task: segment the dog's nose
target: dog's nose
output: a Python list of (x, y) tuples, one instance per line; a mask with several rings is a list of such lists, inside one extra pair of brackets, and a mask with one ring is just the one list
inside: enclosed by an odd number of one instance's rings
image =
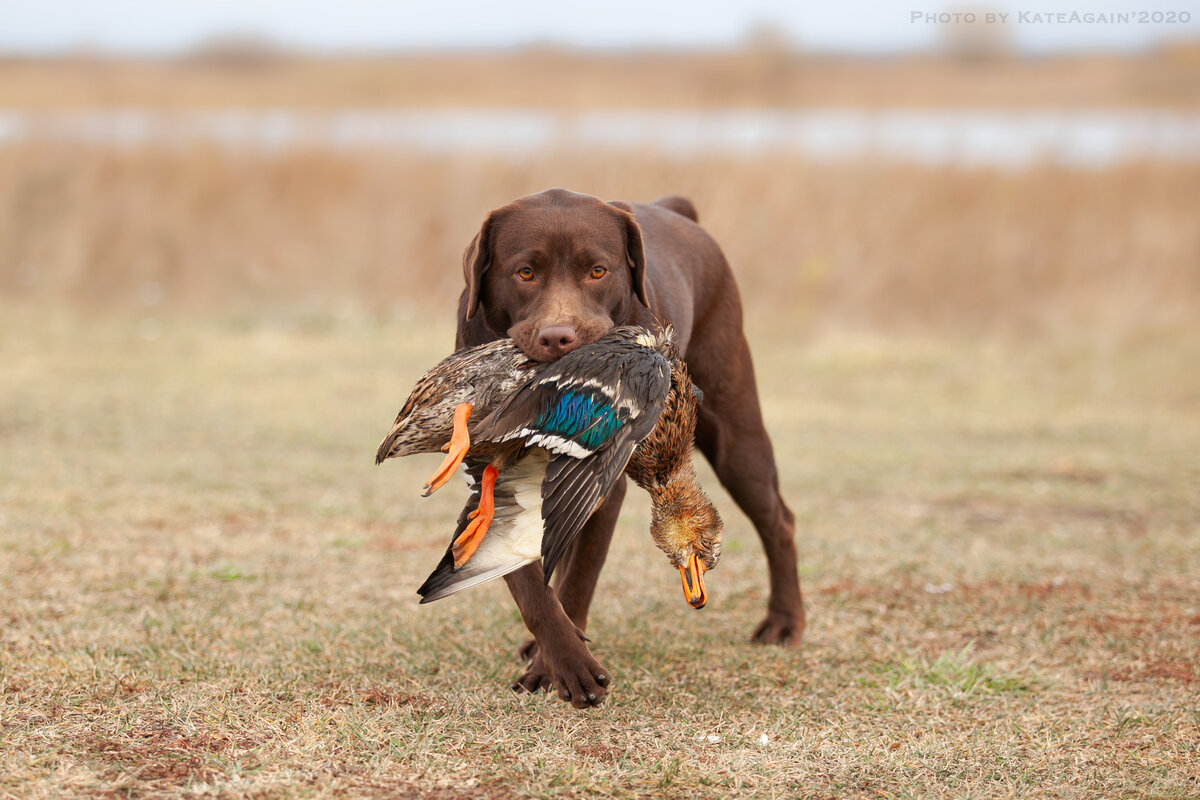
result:
[(577, 331), (571, 326), (548, 326), (539, 332), (537, 342), (540, 350), (546, 354), (551, 360), (559, 358), (575, 349), (578, 344)]

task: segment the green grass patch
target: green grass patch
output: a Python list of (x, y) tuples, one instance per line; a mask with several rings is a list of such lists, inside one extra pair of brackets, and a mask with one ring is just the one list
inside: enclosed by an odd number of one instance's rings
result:
[(1028, 691), (1031, 687), (1031, 680), (1023, 676), (1002, 674), (992, 665), (971, 660), (968, 649), (944, 653), (932, 660), (918, 656), (903, 657), (890, 661), (871, 665), (867, 668), (873, 679), (865, 681), (869, 685), (885, 687), (892, 690), (905, 689), (944, 689), (956, 695), (970, 695), (979, 693), (1017, 692)]

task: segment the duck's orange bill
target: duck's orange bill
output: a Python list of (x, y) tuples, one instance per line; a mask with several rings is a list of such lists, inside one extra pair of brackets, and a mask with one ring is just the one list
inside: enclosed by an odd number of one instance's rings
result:
[(702, 609), (707, 604), (707, 595), (703, 581), (703, 575), (705, 567), (693, 553), (686, 563), (678, 567), (681, 574), (683, 589), (686, 601), (695, 609)]
[(453, 429), (450, 441), (445, 448), (448, 452), (442, 463), (423, 488), (422, 496), (427, 497), (446, 483), (452, 476), (459, 466), (470, 447), (470, 440), (467, 425), (473, 406), (469, 403), (461, 403), (455, 409), (453, 421)]

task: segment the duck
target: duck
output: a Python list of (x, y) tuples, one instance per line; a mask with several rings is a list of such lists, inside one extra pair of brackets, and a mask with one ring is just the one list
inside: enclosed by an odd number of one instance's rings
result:
[(549, 452), (542, 483), (544, 531), (542, 539), (544, 568), (548, 577), (575, 535), (612, 486), (635, 446), (652, 428), (669, 389), (670, 369), (664, 357), (652, 348), (647, 330), (625, 325), (553, 362), (529, 362), (509, 339), (459, 351), (433, 367), (418, 382), (376, 452), (376, 464), (398, 455), (446, 450), (448, 454), (421, 491), (425, 497), (445, 484), (471, 452), (467, 478), (477, 474), (477, 505), (469, 514), (469, 523), (453, 542), (455, 568), (462, 567), (479, 548), (495, 515), (495, 489), (500, 475), (524, 458), (532, 447)]
[[(719, 515), (696, 485), (689, 458), (695, 421), (695, 391), (674, 349), (671, 329), (654, 334), (638, 326), (621, 326), (551, 363), (530, 362), (507, 340), (461, 351), (442, 361), (421, 378), (376, 452), (377, 463), (396, 456), (447, 449), (446, 459), (423, 488), (425, 496), (440, 487), (460, 465), (471, 489), (446, 555), (418, 591), (424, 604), (492, 579), (541, 558), (546, 582), (575, 536), (625, 470), (652, 495), (652, 535), (684, 575), (685, 595), (694, 607), (704, 606), (703, 570), (715, 566), (721, 532)], [(648, 441), (644, 456), (633, 457)], [(659, 462), (669, 456), (673, 467)]]

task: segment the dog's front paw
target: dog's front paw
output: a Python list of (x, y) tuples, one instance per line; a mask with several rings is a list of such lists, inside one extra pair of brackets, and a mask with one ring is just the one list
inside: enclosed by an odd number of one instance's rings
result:
[(752, 643), (771, 644), (776, 644), (788, 647), (799, 646), (806, 626), (805, 614), (802, 605), (798, 610), (791, 612), (784, 612), (769, 610), (767, 616), (756, 628), (751, 638)]
[(532, 652), (532, 658), (525, 673), (509, 687), (516, 692), (540, 692), (555, 688), (560, 699), (569, 702), (578, 709), (601, 705), (606, 698), (610, 681), (609, 673), (590, 653), (581, 641), (574, 646), (560, 648), (553, 659), (547, 657), (547, 648), (536, 647), (528, 649)]

